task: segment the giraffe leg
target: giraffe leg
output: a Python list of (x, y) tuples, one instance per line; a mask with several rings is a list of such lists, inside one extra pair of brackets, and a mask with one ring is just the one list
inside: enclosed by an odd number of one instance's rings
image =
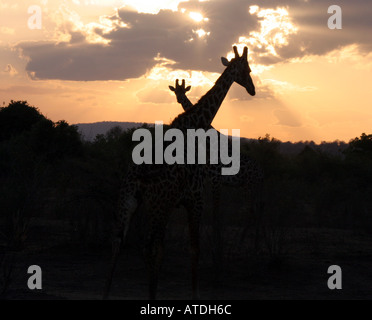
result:
[(253, 184), (252, 183), (245, 185), (245, 194), (248, 201), (248, 205), (247, 214), (248, 219), (244, 228), (241, 238), (241, 243), (243, 242), (248, 232), (249, 227), (253, 228), (254, 236), (253, 249), (256, 254), (259, 253), (260, 248), (260, 240), (261, 234), (263, 209), (262, 190), (262, 181), (259, 181)]
[(163, 253), (164, 239), (167, 221), (167, 213), (163, 212), (156, 212), (153, 217), (149, 222), (148, 230), (147, 235), (145, 240), (145, 244), (144, 253), (148, 271), (149, 289), (149, 300), (156, 300), (158, 281), (158, 277), (163, 257)]
[(257, 255), (258, 254), (260, 250), (259, 246), (260, 242), (260, 217), (261, 219), (260, 213), (258, 209), (259, 200), (257, 197), (257, 192), (252, 192), (252, 189), (251, 191), (251, 197), (250, 201), (251, 205), (251, 215), (253, 219), (254, 227), (254, 234), (255, 232), (254, 239), (254, 251)]
[(263, 211), (264, 204), (263, 203), (263, 177), (259, 176), (252, 182), (247, 187), (247, 193), (249, 193), (250, 205), (250, 219), (253, 223), (254, 233), (254, 251), (257, 255), (260, 251), (260, 245), (262, 233), (262, 221), (264, 212)]
[(255, 198), (253, 195), (252, 185), (248, 182), (244, 187), (244, 192), (246, 204), (247, 204), (245, 212), (246, 218), (246, 222), (244, 222), (243, 226), (243, 230), (240, 239), (240, 244), (244, 244), (243, 243), (247, 235), (250, 228), (254, 227), (255, 229), (254, 241), (253, 246), (254, 246), (254, 250), (256, 250), (257, 240), (258, 235), (257, 230), (255, 206)]
[(256, 252), (258, 251), (260, 240), (260, 238), (262, 234), (263, 223), (264, 217), (264, 208), (263, 187), (263, 181), (260, 181), (258, 185), (257, 190), (255, 194), (255, 210), (256, 220), (255, 218), (256, 225), (255, 246)]
[(202, 198), (200, 198), (188, 211), (189, 232), (190, 236), (191, 256), (192, 278), (192, 299), (200, 299), (199, 288), (198, 270), (200, 251), (200, 246), (199, 237), (200, 229), (199, 231), (201, 213), (203, 208)]
[(106, 280), (105, 290), (104, 292), (103, 299), (105, 300), (108, 298), (112, 282), (113, 275), (115, 270), (120, 250), (121, 244), (122, 242), (121, 237), (114, 239), (112, 245), (112, 255), (109, 274)]
[(163, 256), (163, 242), (158, 240), (149, 246), (147, 254), (147, 259), (149, 287), (149, 300), (155, 300), (157, 295), (158, 279), (161, 264)]
[(111, 286), (114, 273), (117, 263), (118, 258), (122, 244), (125, 243), (126, 238), (129, 228), (131, 218), (134, 212), (137, 208), (137, 200), (133, 197), (129, 197), (126, 202), (121, 196), (119, 208), (119, 212), (117, 218), (117, 222), (112, 243), (112, 254), (110, 266), (110, 270), (107, 277), (103, 297), (104, 301), (108, 298)]
[(219, 213), (220, 205), (221, 190), (221, 186), (218, 182), (214, 183), (213, 183), (212, 187), (213, 199), (213, 232), (214, 254), (213, 258), (214, 260), (214, 264), (216, 275), (217, 280), (219, 277), (223, 262), (223, 252), (222, 231), (221, 218)]

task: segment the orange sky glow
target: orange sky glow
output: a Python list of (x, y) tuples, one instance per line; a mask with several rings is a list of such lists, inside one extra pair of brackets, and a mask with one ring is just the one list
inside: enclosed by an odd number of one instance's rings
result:
[[(221, 56), (232, 58), (232, 46), (236, 44), (241, 52), (244, 46), (249, 46), (249, 61), (257, 94), (251, 98), (238, 84), (233, 84), (213, 123), (215, 129), (240, 129), (242, 137), (255, 138), (268, 134), (283, 141), (348, 141), (364, 132), (372, 133), (372, 51), (368, 46), (368, 34), (372, 34), (372, 24), (346, 16), (352, 10), (343, 10), (344, 27), (340, 30), (331, 30), (327, 28), (328, 6), (317, 0), (302, 1), (301, 7), (291, 7), (290, 1), (235, 1), (217, 0), (184, 2), (179, 0), (149, 1), (98, 1), (53, 1), (49, 0), (16, 2), (0, 0), (0, 100), (6, 104), (13, 100), (26, 100), (53, 121), (64, 119), (72, 124), (107, 121), (149, 122), (162, 121), (167, 124), (183, 110), (168, 87), (178, 79), (184, 79), (192, 88), (188, 95), (193, 104), (209, 90), (224, 69), (219, 60)], [(28, 22), (31, 16), (27, 9), (35, 4), (42, 9), (42, 29), (29, 29)], [(246, 20), (230, 21), (236, 12), (246, 16)], [(353, 33), (364, 29), (365, 35), (357, 39)], [(307, 3), (313, 10), (305, 11)], [(226, 17), (220, 12), (226, 7)], [(312, 21), (306, 14), (313, 15)], [(341, 7), (345, 1), (339, 1)]]

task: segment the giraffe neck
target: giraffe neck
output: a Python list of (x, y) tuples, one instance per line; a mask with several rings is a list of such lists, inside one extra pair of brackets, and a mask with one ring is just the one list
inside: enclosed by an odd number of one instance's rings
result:
[(192, 107), (178, 116), (172, 121), (171, 126), (182, 130), (194, 128), (209, 129), (213, 120), (234, 80), (235, 68), (229, 65), (217, 80), (214, 86)]
[(214, 86), (201, 98), (197, 104), (195, 104), (193, 109), (198, 115), (198, 128), (206, 128), (210, 127), (212, 122), (216, 115), (218, 111), (230, 88), (234, 81), (233, 73), (233, 69), (231, 67), (227, 67), (220, 77), (217, 80)]
[(193, 107), (193, 105), (186, 95), (186, 93), (184, 92), (177, 94), (177, 100), (182, 106), (184, 110), (185, 112)]

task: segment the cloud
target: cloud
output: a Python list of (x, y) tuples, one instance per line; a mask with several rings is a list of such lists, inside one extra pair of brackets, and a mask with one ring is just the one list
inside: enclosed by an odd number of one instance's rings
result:
[(262, 80), (263, 85), (265, 86), (265, 85), (270, 88), (275, 92), (283, 95), (284, 94), (289, 91), (304, 92), (310, 92), (315, 91), (318, 89), (316, 87), (312, 86), (305, 86), (305, 87), (294, 84), (284, 81), (280, 81), (272, 79), (266, 79)]
[(287, 126), (292, 127), (301, 127), (302, 125), (302, 121), (301, 121), (299, 116), (294, 114), (295, 113), (287, 109), (277, 109), (273, 111), (274, 116), (278, 119), (278, 121), (277, 125)]
[(154, 88), (147, 88), (140, 90), (136, 95), (141, 103), (163, 104), (173, 103), (177, 100), (176, 99), (173, 94), (171, 95), (169, 90), (159, 89), (158, 87), (156, 91)]
[[(321, 0), (298, 1), (280, 0), (260, 0), (258, 8), (256, 1), (238, 0), (230, 1), (214, 0), (201, 2), (197, 1), (181, 2), (177, 11), (161, 10), (156, 13), (143, 13), (123, 7), (110, 17), (103, 17), (104, 23), (83, 25), (80, 21), (66, 30), (70, 36), (68, 41), (60, 42), (51, 41), (47, 42), (20, 43), (18, 46), (29, 59), (26, 69), (35, 79), (55, 79), (84, 81), (101, 80), (122, 80), (141, 77), (147, 73), (159, 63), (155, 58), (160, 56), (174, 62), (164, 66), (171, 69), (211, 72), (221, 72), (220, 56), (229, 52), (233, 43), (247, 43), (250, 47), (250, 62), (255, 64), (268, 65), (310, 55), (323, 55), (343, 46), (357, 44), (360, 50), (371, 51), (372, 39), (372, 8), (369, 0), (337, 1), (343, 10), (343, 30), (328, 30), (327, 22), (330, 15), (327, 13), (328, 5)], [(204, 19), (192, 19), (189, 12), (199, 12)], [(94, 43), (94, 39), (102, 39)]]
[(15, 29), (7, 27), (1, 27), (0, 29), (0, 33), (2, 34), (9, 35), (13, 35), (15, 33)]
[[(67, 30), (71, 35), (70, 41), (58, 43), (52, 42), (20, 43), (19, 47), (30, 60), (25, 69), (30, 73), (34, 72), (35, 78), (40, 79), (85, 80), (121, 80), (139, 77), (155, 66), (157, 62), (154, 58), (159, 55), (175, 61), (174, 68), (189, 70), (198, 70), (220, 72), (221, 68), (220, 57), (215, 52), (227, 52), (231, 49), (231, 45), (238, 36), (255, 25), (255, 21), (250, 16), (247, 10), (241, 11), (238, 6), (228, 6), (217, 1), (218, 7), (215, 12), (219, 12), (216, 17), (200, 23), (190, 18), (187, 12), (162, 10), (157, 14), (140, 13), (124, 8), (119, 10), (111, 19), (120, 19), (124, 26), (117, 25), (110, 33), (102, 34), (98, 27), (96, 31), (103, 38), (109, 41), (109, 45), (89, 43), (87, 39), (87, 30)], [(228, 15), (233, 16), (237, 15), (242, 23), (235, 19), (221, 21), (221, 11), (225, 11)], [(201, 29), (205, 31), (203, 38), (194, 33)]]
[(11, 76), (14, 76), (18, 74), (17, 70), (10, 64), (7, 64), (3, 72), (3, 73), (8, 74)]
[[(279, 54), (284, 58), (300, 57), (309, 54), (323, 55), (329, 52), (342, 47), (353, 44), (357, 44), (364, 51), (371, 51), (372, 47), (372, 8), (369, 0), (358, 0), (354, 1), (340, 0), (335, 3), (326, 3), (322, 0), (311, 0), (307, 2), (296, 1), (295, 5), (290, 8), (291, 15), (295, 24), (299, 25), (299, 32), (291, 36), (289, 40), (291, 45), (280, 49)], [(331, 15), (327, 13), (328, 7), (332, 4), (336, 4), (340, 6), (342, 10), (342, 15), (343, 29), (339, 30), (330, 30), (327, 25), (328, 19)]]
[(16, 3), (7, 3), (6, 1), (2, 1), (0, 0), (0, 9), (3, 10), (16, 10), (18, 8), (18, 4)]

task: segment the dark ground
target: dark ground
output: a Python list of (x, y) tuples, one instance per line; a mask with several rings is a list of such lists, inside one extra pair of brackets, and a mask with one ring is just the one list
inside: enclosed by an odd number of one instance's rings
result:
[[(256, 254), (250, 249), (251, 235), (240, 246), (236, 236), (241, 230), (236, 229), (225, 231), (230, 237), (225, 248), (224, 265), (218, 277), (212, 258), (211, 248), (208, 244), (210, 237), (209, 229), (205, 228), (201, 231), (203, 244), (200, 266), (200, 291), (202, 299), (222, 300), (269, 299), (372, 299), (372, 237), (355, 233), (351, 231), (326, 229), (288, 229), (284, 234), (277, 231), (270, 233), (276, 242), (280, 238), (281, 248), (270, 251), (263, 248), (261, 253)], [(80, 247), (76, 244), (66, 245), (54, 245), (45, 242), (43, 248), (31, 246), (23, 252), (7, 252), (2, 268), (12, 266), (9, 286), (2, 298), (9, 299), (101, 299), (110, 257), (110, 247)], [(160, 276), (158, 294), (158, 299), (191, 299), (190, 262), (187, 246), (187, 236), (182, 236), (182, 226), (173, 223), (168, 234), (163, 267)], [(110, 299), (147, 299), (147, 282), (146, 271), (141, 252), (132, 235), (127, 247), (121, 254), (114, 278)], [(30, 265), (39, 265), (43, 272), (43, 289), (38, 292), (27, 290), (27, 270)], [(342, 290), (329, 290), (327, 286), (328, 277), (327, 270), (330, 265), (339, 265), (342, 269)], [(264, 242), (269, 242), (266, 234)]]

